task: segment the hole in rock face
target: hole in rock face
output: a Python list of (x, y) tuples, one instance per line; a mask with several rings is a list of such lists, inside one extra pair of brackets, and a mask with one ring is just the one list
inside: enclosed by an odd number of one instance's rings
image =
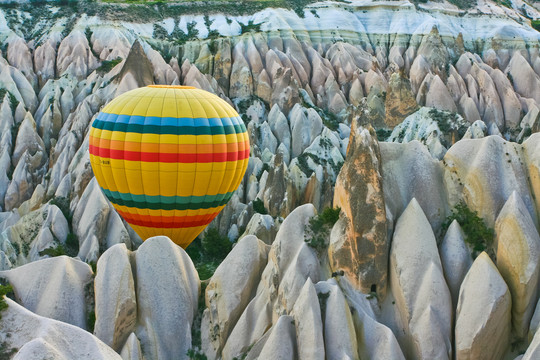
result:
[(372, 293), (376, 293), (376, 288), (377, 288), (376, 284), (372, 284), (371, 287), (371, 291)]

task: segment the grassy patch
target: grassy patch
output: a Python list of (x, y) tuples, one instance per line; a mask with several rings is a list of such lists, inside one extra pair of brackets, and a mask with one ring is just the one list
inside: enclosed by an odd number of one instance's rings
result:
[(8, 285), (0, 285), (0, 319), (2, 318), (1, 313), (8, 308), (8, 305), (3, 296), (13, 293), (13, 289), (11, 285), (7, 284)]
[(53, 248), (54, 247), (47, 248), (39, 252), (40, 257), (41, 256), (43, 256), (47, 255), (51, 257), (55, 257), (59, 256), (66, 255), (66, 252), (63, 245), (62, 244), (58, 244), (57, 246)]
[(232, 243), (227, 236), (222, 236), (216, 228), (209, 228), (203, 238), (198, 237), (187, 247), (186, 251), (192, 260), (201, 280), (206, 280), (211, 277), (219, 265), (232, 249)]
[(447, 217), (442, 225), (442, 230), (444, 234), (455, 219), (460, 225), (465, 235), (465, 241), (472, 249), (474, 259), (483, 251), (487, 250), (490, 245), (492, 244), (494, 236), (494, 229), (488, 228), (483, 219), (479, 217), (477, 212), (470, 209), (464, 202), (460, 202), (454, 208), (451, 215)]
[(3, 342), (1, 343), (0, 344), (0, 360), (8, 360), (12, 359), (14, 355), (18, 352), (18, 349), (14, 348), (10, 348), (7, 342)]
[(11, 109), (13, 113), (16, 109), (19, 103), (19, 102), (15, 96), (5, 88), (1, 88), (0, 91), (0, 102), (2, 102), (6, 94), (8, 94)]
[(96, 69), (97, 73), (101, 75), (103, 75), (109, 72), (110, 71), (117, 65), (122, 61), (122, 58), (118, 57), (116, 59), (110, 60), (103, 60), (101, 66)]
[(268, 214), (268, 212), (264, 205), (264, 203), (261, 199), (257, 198), (254, 200), (253, 201), (253, 207), (254, 211), (260, 214), (264, 215)]
[(387, 140), (390, 136), (392, 134), (392, 130), (386, 129), (380, 129), (376, 130), (376, 133), (378, 141), (383, 142)]
[(94, 332), (95, 325), (96, 319), (96, 315), (94, 310), (92, 310), (88, 312), (87, 319), (87, 327), (89, 332), (92, 333)]
[(338, 220), (341, 209), (339, 208), (333, 208), (327, 207), (320, 213), (309, 221), (309, 225), (306, 233), (307, 237), (305, 241), (309, 246), (321, 253), (326, 250), (327, 244), (327, 239), (331, 229)]
[(261, 23), (254, 23), (254, 21), (249, 19), (248, 24), (244, 24), (239, 22), (239, 24), (241, 28), (241, 34), (247, 33), (250, 32), (261, 32)]

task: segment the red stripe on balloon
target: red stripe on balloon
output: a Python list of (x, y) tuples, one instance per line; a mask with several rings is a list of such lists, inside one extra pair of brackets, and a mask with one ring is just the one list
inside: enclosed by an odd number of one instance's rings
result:
[(89, 145), (89, 150), (92, 155), (107, 158), (122, 160), (150, 162), (179, 163), (206, 163), (245, 160), (244, 159), (249, 158), (249, 149), (238, 151), (229, 152), (200, 154), (188, 153), (162, 153), (142, 152), (126, 151), (102, 148), (93, 145)]
[(178, 217), (170, 216), (149, 216), (145, 215), (144, 218), (134, 214), (132, 214), (117, 210), (120, 215), (130, 224), (147, 227), (151, 227), (155, 228), (157, 224), (161, 228), (182, 228), (202, 226), (208, 224), (217, 216), (219, 212), (194, 216), (182, 216)]

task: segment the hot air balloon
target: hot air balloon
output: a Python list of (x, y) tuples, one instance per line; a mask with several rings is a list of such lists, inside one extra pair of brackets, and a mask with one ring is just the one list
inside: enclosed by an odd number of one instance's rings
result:
[(158, 235), (166, 235), (185, 249), (222, 210), (240, 184), (247, 167), (250, 149), (248, 136), (244, 123), (235, 110), (226, 102), (214, 94), (193, 87), (155, 85), (129, 91), (117, 97), (104, 107), (91, 126), (89, 144), (91, 166), (101, 189), (117, 211), (143, 239)]

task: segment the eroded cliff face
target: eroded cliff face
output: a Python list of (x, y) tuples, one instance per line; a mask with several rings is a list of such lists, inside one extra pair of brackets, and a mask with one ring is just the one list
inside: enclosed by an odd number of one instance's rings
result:
[[(480, 354), (511, 358), (521, 352), (531, 359), (538, 350), (538, 290), (540, 178), (540, 35), (529, 24), (540, 15), (530, 4), (514, 1), (512, 9), (485, 0), (464, 11), (448, 3), (427, 3), (354, 1), (350, 3), (317, 3), (296, 11), (270, 8), (246, 14), (177, 15), (172, 7), (78, 4), (77, 8), (27, 5), (0, 9), (0, 266), (0, 277), (10, 280), (19, 306), (12, 302), (1, 327), (11, 330), (20, 318), (20, 331), (0, 332), (0, 342), (25, 359), (37, 350), (61, 358), (80, 358), (75, 346), (87, 346), (95, 358), (110, 358), (115, 352), (125, 359), (181, 358), (201, 352), (209, 358), (269, 358), (270, 354), (303, 359), (328, 358), (475, 358)], [(96, 183), (89, 163), (88, 128), (100, 109), (116, 95), (149, 84), (192, 85), (215, 93), (237, 108), (249, 131), (251, 150), (248, 171), (231, 201), (210, 226), (237, 243), (199, 295), (201, 281), (187, 254), (163, 237), (142, 242), (109, 204)], [(461, 223), (443, 224), (453, 208), (462, 202), (494, 229), (493, 243), (475, 260)], [(341, 207), (339, 219), (315, 235), (312, 222), (327, 207)], [(67, 332), (71, 325), (91, 331), (88, 313), (96, 316), (93, 334), (75, 332), (70, 343), (59, 343), (50, 334)], [(60, 248), (74, 258), (56, 257)], [(84, 263), (98, 263), (96, 273)], [(496, 352), (489, 344), (497, 338)]]

